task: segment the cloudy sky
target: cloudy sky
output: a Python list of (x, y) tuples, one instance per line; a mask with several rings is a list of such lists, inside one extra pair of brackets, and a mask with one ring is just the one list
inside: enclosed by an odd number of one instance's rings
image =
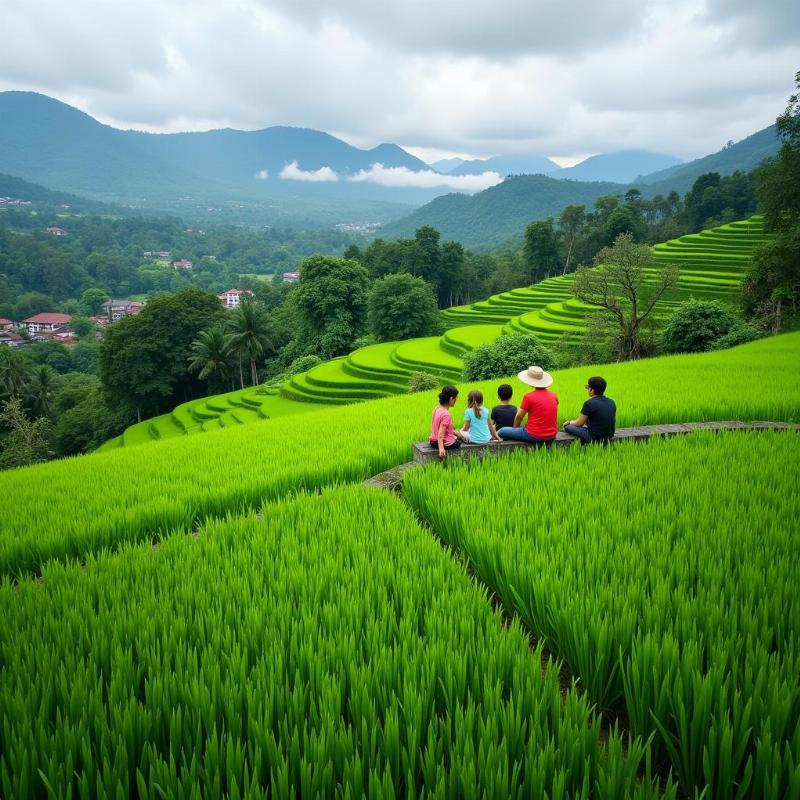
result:
[(482, 157), (500, 153), (527, 153), (554, 156), (568, 163), (588, 154), (639, 146), (688, 158), (712, 152), (771, 123), (786, 105), (800, 61), (800, 4), (795, 0), (571, 0), (409, 0), (389, 3), (378, 0), (76, 0), (0, 0), (0, 89), (32, 89), (59, 98), (114, 126), (155, 131), (202, 130), (214, 127), (257, 128), (282, 124), (324, 129), (362, 147), (393, 141), (428, 159), (453, 154)]

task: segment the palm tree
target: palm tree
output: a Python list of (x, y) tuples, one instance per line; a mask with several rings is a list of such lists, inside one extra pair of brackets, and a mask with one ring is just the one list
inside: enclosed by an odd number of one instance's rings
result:
[(0, 352), (0, 397), (7, 400), (16, 398), (20, 399), (27, 393), (27, 386), (30, 376), (29, 368), (20, 355), (6, 347), (1, 347)]
[(57, 373), (49, 365), (38, 365), (32, 371), (26, 392), (32, 413), (36, 417), (46, 416), (49, 411), (54, 392)]
[(269, 321), (265, 312), (262, 308), (250, 302), (244, 302), (236, 309), (232, 313), (228, 321), (229, 338), (232, 352), (239, 358), (240, 366), (240, 382), (244, 389), (243, 378), (241, 371), (241, 365), (244, 360), (250, 362), (252, 386), (258, 382), (257, 361), (263, 355), (274, 352)]
[(217, 324), (206, 330), (201, 332), (196, 340), (191, 344), (192, 354), (189, 358), (189, 370), (194, 371), (200, 371), (198, 377), (202, 380), (210, 379), (209, 383), (222, 384), (228, 376), (232, 367), (230, 335), (226, 334), (222, 324)]

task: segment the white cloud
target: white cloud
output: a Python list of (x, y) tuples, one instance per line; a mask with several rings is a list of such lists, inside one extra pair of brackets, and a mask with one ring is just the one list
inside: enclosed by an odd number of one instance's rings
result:
[(348, 178), (349, 181), (371, 183), (386, 187), (397, 187), (434, 188), (445, 187), (467, 192), (480, 191), (502, 182), (503, 178), (496, 172), (488, 171), (478, 175), (451, 176), (438, 173), (432, 170), (416, 171), (411, 170), (406, 167), (386, 167), (382, 164), (376, 162), (367, 170), (361, 170)]
[(269, 173), (267, 169), (262, 169), (257, 172), (255, 177), (259, 180), (268, 180), (269, 176)]
[(281, 180), (291, 180), (307, 182), (335, 182), (339, 180), (337, 173), (330, 167), (324, 166), (316, 170), (305, 171), (299, 168), (297, 160), (285, 165), (280, 174)]
[(442, 151), (480, 156), (521, 153), (563, 156), (638, 147), (689, 157), (704, 154), (769, 124), (784, 109), (800, 59), (797, 0), (662, 0), (556, 3), (551, 0), (454, 0), (377, 3), (372, 0), (236, 0), (193, 0), (188, 16), (185, 0), (141, 0), (135, 4), (90, 0), (71, 0), (68, 13), (54, 0), (0, 0), (0, 89), (30, 89), (55, 96), (114, 126), (160, 131), (288, 125), (326, 130), (367, 148), (382, 142), (401, 142), (424, 152)]

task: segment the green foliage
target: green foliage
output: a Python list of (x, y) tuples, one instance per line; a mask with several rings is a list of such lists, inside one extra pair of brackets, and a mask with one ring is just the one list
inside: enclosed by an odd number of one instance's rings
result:
[(398, 273), (388, 275), (376, 281), (370, 290), (368, 304), (368, 316), (370, 328), (379, 341), (401, 340), (438, 334), (440, 330), (436, 298), (432, 289), (424, 280), (406, 273)]
[(766, 163), (758, 174), (758, 191), (767, 229), (775, 233), (775, 240), (766, 244), (756, 254), (745, 286), (744, 307), (748, 315), (764, 318), (775, 332), (795, 326), (800, 318), (800, 193), (800, 71), (794, 79), (799, 93), (790, 96), (785, 112), (778, 118), (776, 125), (782, 143), (778, 155)]
[[(792, 796), (796, 779), (800, 714), (800, 602), (795, 588), (800, 577), (800, 546), (791, 524), (800, 513), (795, 477), (800, 466), (800, 435), (788, 432), (705, 434), (632, 446), (545, 451), (501, 459), (454, 463), (451, 468), (411, 471), (404, 479), (404, 495), (447, 544), (459, 550), (505, 608), (519, 613), (537, 639), (544, 640), (597, 705), (624, 714), (634, 734), (652, 738), (654, 764), (672, 768), (684, 797), (751, 798)], [(494, 502), (464, 505), (463, 498), (477, 496), (491, 485)], [(586, 486), (578, 498), (568, 488)]]
[(726, 349), (753, 341), (764, 336), (764, 331), (757, 325), (740, 320), (737, 320), (727, 333), (714, 340), (711, 349)]
[(17, 397), (4, 402), (0, 414), (0, 430), (6, 430), (0, 441), (0, 470), (26, 466), (45, 461), (51, 457), (50, 442), (50, 422), (45, 416), (31, 421), (26, 415), (21, 402)]
[(329, 358), (348, 352), (354, 340), (364, 332), (367, 316), (367, 296), (369, 280), (367, 270), (356, 261), (323, 256), (314, 256), (303, 261), (300, 271), (300, 279), (293, 296), (293, 301), (299, 313), (301, 329), (297, 338), (302, 349)]
[(721, 177), (719, 173), (713, 172), (699, 176), (685, 198), (685, 212), (691, 231), (699, 231), (704, 228), (716, 226), (749, 216), (757, 211), (756, 180), (754, 173), (744, 174), (738, 171), (727, 177)]
[(69, 324), (69, 329), (77, 338), (84, 338), (88, 336), (93, 335), (97, 328), (95, 322), (87, 317), (77, 316), (73, 316)]
[(203, 329), (223, 318), (225, 313), (216, 296), (197, 289), (187, 289), (171, 295), (153, 297), (138, 315), (125, 317), (107, 330), (101, 346), (99, 372), (105, 390), (112, 402), (121, 407), (137, 409), (146, 415), (156, 413), (162, 404), (172, 408), (179, 401), (200, 393), (203, 385), (189, 373), (188, 363), (192, 344)]
[(237, 359), (240, 366), (240, 380), (242, 389), (244, 384), (241, 374), (241, 364), (249, 362), (251, 373), (251, 385), (255, 386), (258, 382), (257, 364), (267, 355), (274, 353), (275, 349), (273, 344), (271, 326), (266, 311), (254, 303), (245, 301), (230, 314), (226, 322), (228, 348), (232, 358)]
[(507, 334), (499, 337), (492, 343), (479, 346), (464, 355), (464, 376), (466, 381), (483, 380), (517, 374), (532, 365), (537, 365), (546, 370), (552, 370), (557, 366), (554, 354), (533, 334)]
[(665, 352), (673, 353), (698, 352), (715, 348), (715, 341), (728, 335), (737, 323), (737, 317), (730, 308), (716, 301), (690, 300), (680, 306), (670, 319), (662, 334), (662, 341)]
[(535, 283), (558, 273), (563, 260), (560, 258), (552, 216), (544, 220), (532, 221), (526, 226), (524, 236), (523, 258), (527, 269), (529, 283)]
[[(6, 620), (0, 643), (0, 704), (6, 709), (2, 780), (5, 795), (181, 797), (199, 791), (226, 797), (470, 797), (581, 797), (593, 786), (604, 797), (658, 798), (659, 794), (641, 743), (612, 730), (606, 743), (599, 718), (574, 686), (561, 691), (557, 664), (547, 664), (516, 623), (506, 626), (461, 568), (437, 544), (396, 497), (355, 486), (267, 505), (262, 523), (252, 516), (208, 523), (195, 538), (178, 531), (154, 551), (149, 545), (91, 559), (86, 569), (48, 567), (43, 588), (32, 581), (0, 588), (0, 611)], [(672, 800), (676, 790), (670, 781), (663, 796)], [(52, 720), (43, 692), (58, 710)]]
[(440, 379), (436, 376), (426, 372), (413, 372), (409, 379), (409, 392), (414, 393), (433, 390), (441, 385)]

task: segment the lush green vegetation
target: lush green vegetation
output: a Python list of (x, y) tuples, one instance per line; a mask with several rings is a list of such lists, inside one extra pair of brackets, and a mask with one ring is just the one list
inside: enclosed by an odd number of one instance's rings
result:
[[(450, 470), (430, 469), (409, 472), (404, 481), (405, 496), (446, 542), (465, 554), (478, 575), (568, 667), (598, 707), (623, 712), (634, 734), (653, 737), (654, 762), (670, 765), (684, 793), (726, 798), (800, 797), (800, 684), (800, 603), (795, 592), (800, 575), (800, 542), (795, 534), (800, 502), (795, 488), (800, 464), (800, 434), (699, 434), (681, 439), (603, 448), (545, 451), (481, 463), (457, 462)], [(492, 496), (492, 502), (465, 503), (463, 498)]]
[[(0, 474), (0, 493), (15, 500), (0, 506), (0, 574), (15, 574), (23, 570), (38, 571), (48, 558), (80, 557), (104, 547), (158, 538), (178, 526), (189, 527), (197, 520), (250, 508), (293, 491), (363, 479), (410, 459), (410, 442), (427, 439), (435, 392), (424, 392), (336, 409), (324, 408), (304, 414), (264, 420), (254, 425), (238, 425), (201, 436), (168, 436), (145, 447), (122, 448)], [(591, 371), (603, 374), (619, 407), (619, 426), (716, 419), (800, 420), (800, 399), (796, 390), (800, 376), (800, 332), (758, 341), (726, 351), (668, 357), (557, 372), (554, 390), (559, 394), (562, 419), (573, 417), (585, 400), (584, 384)], [(497, 381), (477, 384), (490, 405), (496, 392)], [(464, 386), (453, 419), (460, 420), (467, 394)], [(509, 380), (518, 400), (526, 389), (514, 376)]]
[(623, 755), (623, 738), (614, 731), (602, 749), (600, 720), (574, 687), (561, 695), (557, 668), (542, 663), (517, 624), (505, 628), (485, 597), (394, 497), (356, 486), (265, 507), (263, 523), (252, 517), (207, 523), (196, 538), (177, 533), (155, 550), (148, 545), (90, 559), (85, 569), (49, 567), (42, 586), (32, 581), (0, 588), (0, 607), (7, 621), (0, 636), (0, 703), (4, 710), (0, 740), (0, 784), (5, 797), (57, 796), (192, 797), (198, 791), (228, 797), (432, 796), (443, 797), (657, 797), (659, 792), (637, 776), (644, 747), (632, 741)]

